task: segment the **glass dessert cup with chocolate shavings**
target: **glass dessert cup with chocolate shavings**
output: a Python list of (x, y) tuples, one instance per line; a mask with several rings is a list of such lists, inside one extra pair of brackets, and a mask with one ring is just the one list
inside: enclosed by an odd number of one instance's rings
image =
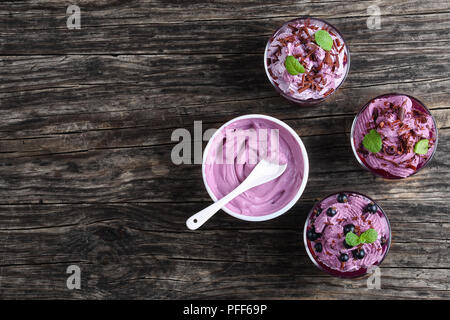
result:
[[(389, 220), (385, 212), (374, 200), (367, 196), (358, 192), (350, 191), (343, 191), (331, 194), (330, 194), (325, 197), (314, 205), (307, 217), (304, 228), (303, 233), (304, 244), (308, 255), (310, 259), (317, 268), (329, 274), (329, 275), (341, 278), (359, 279), (367, 277), (371, 274), (371, 269), (381, 264), (384, 260), (390, 248), (392, 235)], [(315, 247), (317, 243), (323, 243), (324, 240), (322, 235), (314, 241), (311, 241), (307, 236), (307, 231), (314, 230), (312, 226), (316, 218), (321, 214), (327, 214), (326, 212), (327, 208), (321, 208), (321, 205), (333, 198), (337, 199), (338, 196), (344, 194), (350, 197), (359, 197), (367, 201), (367, 203), (375, 204), (377, 209), (375, 213), (380, 217), (380, 221), (384, 221), (387, 229), (386, 236), (379, 240), (381, 248), (381, 253), (377, 261), (370, 265), (362, 266), (356, 270), (346, 271), (338, 270), (325, 263), (320, 259)], [(348, 248), (348, 250), (353, 250), (358, 247)], [(354, 257), (350, 257), (350, 259), (357, 259)], [(345, 235), (342, 241), (345, 241)]]
[[(340, 87), (346, 79), (350, 68), (350, 53), (348, 47), (344, 38), (338, 29), (326, 21), (324, 20), (307, 16), (304, 16), (291, 20), (285, 23), (275, 31), (266, 44), (264, 56), (264, 64), (267, 77), (274, 88), (280, 95), (292, 103), (301, 106), (312, 106), (324, 101), (333, 95)], [(327, 29), (330, 34), (337, 39), (342, 48), (335, 59), (339, 66), (339, 60), (343, 70), (343, 71), (337, 81), (333, 82), (331, 89), (321, 94), (317, 94), (313, 97), (303, 98), (294, 97), (292, 91), (281, 89), (276, 77), (271, 70), (272, 60), (271, 55), (269, 51), (273, 43), (277, 38), (281, 34), (291, 25), (304, 23), (307, 21), (317, 27), (317, 25), (321, 26)], [(337, 51), (338, 47), (333, 45), (332, 49)], [(338, 58), (342, 54), (343, 58), (342, 61)], [(311, 43), (315, 44), (312, 39), (308, 44)]]
[[(375, 175), (385, 179), (396, 180), (404, 179), (415, 174), (424, 168), (433, 158), (437, 148), (438, 142), (438, 128), (435, 120), (429, 109), (420, 101), (416, 98), (406, 94), (396, 93), (387, 93), (371, 99), (364, 105), (355, 117), (352, 124), (350, 136), (352, 151), (357, 161), (361, 166)], [(361, 115), (369, 106), (374, 100), (382, 98), (395, 97), (398, 96), (403, 96), (407, 97), (411, 100), (413, 108), (431, 117), (433, 125), (432, 131), (434, 131), (434, 143), (432, 152), (427, 159), (419, 164), (412, 173), (405, 177), (399, 176), (392, 174), (386, 170), (372, 167), (367, 163), (362, 155), (358, 152), (359, 148), (356, 144), (357, 144), (355, 136), (355, 130), (358, 120)]]

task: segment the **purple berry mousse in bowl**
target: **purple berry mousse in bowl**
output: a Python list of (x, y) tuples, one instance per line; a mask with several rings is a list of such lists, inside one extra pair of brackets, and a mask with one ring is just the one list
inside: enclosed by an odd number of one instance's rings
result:
[(323, 101), (335, 92), (344, 81), (348, 73), (350, 65), (350, 54), (347, 46), (340, 32), (325, 20), (307, 17), (301, 17), (284, 23), (272, 36), (266, 46), (264, 58), (266, 73), (272, 85), (279, 94), (290, 101), (299, 105), (311, 105)]
[(320, 269), (334, 276), (346, 278), (352, 278), (361, 277), (367, 274), (371, 267), (378, 265), (383, 261), (390, 247), (391, 239), (391, 229), (389, 221), (382, 208), (370, 198), (360, 193), (347, 191), (329, 195), (315, 205), (312, 209), (307, 218), (304, 229), (304, 241), (307, 252), (313, 263)]
[(361, 110), (354, 119), (351, 131), (351, 143), (354, 155), (361, 165), (376, 175), (389, 179), (399, 179), (408, 177), (417, 172), (431, 160), (436, 150), (438, 139), (438, 135), (436, 123), (431, 113), (420, 101), (413, 97), (403, 94), (391, 93), (376, 97), (368, 102)]

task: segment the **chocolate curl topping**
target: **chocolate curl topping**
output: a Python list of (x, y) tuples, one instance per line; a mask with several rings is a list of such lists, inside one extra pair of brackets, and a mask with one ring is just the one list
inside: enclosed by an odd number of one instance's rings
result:
[(309, 26), (310, 24), (310, 18), (307, 18), (305, 21), (305, 26)]
[(309, 88), (309, 86), (305, 86), (302, 88), (298, 89), (298, 93), (301, 93)]
[(324, 97), (325, 97), (331, 94), (334, 90), (335, 89), (331, 88), (326, 92), (324, 93)]
[(298, 32), (299, 30), (297, 27), (290, 24), (287, 26), (291, 29), (294, 34)]
[(375, 108), (373, 112), (373, 119), (376, 124), (376, 121), (378, 117), (379, 114), (378, 109)]
[(284, 39), (285, 42), (287, 43), (295, 41), (296, 39), (295, 35), (291, 35), (289, 36), (288, 36), (285, 38)]
[(403, 121), (405, 117), (405, 110), (402, 106), (398, 109), (398, 113), (397, 115), (399, 120)]
[(324, 60), (324, 63), (331, 66), (333, 62), (331, 56), (329, 52), (327, 51), (326, 53), (323, 62)]

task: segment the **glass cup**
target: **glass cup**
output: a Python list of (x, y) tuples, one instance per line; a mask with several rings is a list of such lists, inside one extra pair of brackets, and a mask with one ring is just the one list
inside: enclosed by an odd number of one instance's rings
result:
[[(386, 179), (403, 179), (410, 176), (415, 174), (427, 165), (433, 157), (437, 148), (438, 140), (438, 131), (436, 123), (434, 118), (428, 108), (421, 102), (417, 99), (411, 96), (405, 94), (395, 93), (388, 93), (376, 97), (372, 99), (366, 103), (355, 117), (352, 124), (350, 137), (352, 149), (358, 163), (364, 168), (376, 175)], [(356, 146), (355, 128), (362, 113), (367, 109), (371, 102), (377, 99), (384, 98), (392, 97), (394, 96), (405, 96), (409, 98), (412, 102), (412, 108), (431, 116), (433, 124), (435, 142), (431, 155), (424, 161), (419, 163), (419, 164), (412, 173), (405, 177), (397, 176), (385, 170), (378, 168), (374, 168), (369, 165), (363, 156), (360, 150), (360, 146)]]
[[(267, 43), (265, 50), (264, 59), (265, 71), (270, 82), (276, 91), (282, 96), (291, 102), (298, 105), (305, 106), (318, 104), (331, 96), (335, 93), (345, 80), (348, 74), (350, 66), (350, 53), (347, 45), (341, 33), (332, 25), (324, 20), (321, 19), (304, 16), (289, 21), (282, 25), (280, 28), (276, 30)], [(329, 94), (328, 91), (321, 95), (320, 94), (314, 97), (306, 98), (301, 98), (293, 96), (289, 90), (282, 90), (277, 80), (271, 70), (271, 67), (273, 63), (274, 57), (270, 55), (270, 49), (272, 44), (277, 37), (289, 30), (293, 29), (289, 26), (300, 24), (307, 23), (315, 27), (320, 26), (327, 29), (330, 34), (338, 39), (339, 43), (343, 48), (339, 55), (343, 56), (341, 63), (344, 69), (343, 76), (336, 82), (332, 91)], [(331, 52), (338, 51), (338, 47), (333, 47)]]
[[(389, 250), (391, 242), (391, 227), (387, 216), (381, 207), (377, 204), (369, 197), (360, 193), (351, 191), (344, 191), (329, 195), (314, 205), (309, 213), (305, 223), (303, 235), (305, 247), (308, 255), (312, 262), (320, 269), (333, 276), (345, 278), (355, 278), (367, 275), (370, 269), (381, 264)], [(319, 215), (327, 215), (328, 208), (327, 204), (336, 202), (336, 206), (340, 206), (345, 204), (338, 202), (338, 195), (346, 194), (350, 207), (354, 201), (353, 210), (363, 210), (365, 215), (369, 215), (365, 217), (370, 220), (370, 215), (377, 214), (380, 218), (380, 223), (383, 223), (387, 231), (384, 238), (380, 237), (379, 242), (381, 253), (375, 262), (371, 265), (359, 266), (355, 265), (356, 269), (349, 271), (343, 271), (339, 269), (333, 268), (332, 263), (322, 261), (317, 250), (315, 246), (318, 242), (323, 246), (321, 250), (326, 250), (325, 245), (327, 241), (323, 235), (325, 228), (332, 228), (328, 225), (321, 231), (321, 235), (315, 240), (308, 239), (308, 233), (311, 234), (315, 222)], [(336, 243), (336, 249), (342, 249), (342, 253), (346, 253), (349, 257), (348, 262), (352, 263), (352, 259), (357, 259), (352, 256), (352, 251), (359, 247), (350, 248), (346, 248), (343, 243), (339, 243), (339, 241), (345, 242), (344, 230), (342, 230), (341, 238)], [(361, 201), (365, 204), (375, 204), (377, 209), (375, 213), (368, 213), (366, 207), (361, 208), (357, 201)], [(357, 227), (359, 220), (352, 220), (350, 213), (346, 221), (338, 222), (336, 228), (340, 231), (341, 225), (348, 224), (351, 220)], [(322, 251), (323, 256), (334, 258), (328, 255), (329, 253)], [(365, 243), (362, 248), (371, 245)], [(336, 209), (339, 213), (339, 207)], [(330, 235), (334, 234), (332, 230)], [(377, 232), (382, 233), (379, 229)], [(350, 210), (347, 212), (355, 212)]]

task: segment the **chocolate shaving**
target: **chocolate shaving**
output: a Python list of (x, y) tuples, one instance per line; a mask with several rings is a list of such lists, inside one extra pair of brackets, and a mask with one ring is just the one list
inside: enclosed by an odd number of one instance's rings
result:
[(291, 35), (283, 39), (286, 43), (294, 42), (296, 39), (295, 35)]
[(311, 37), (307, 28), (303, 26), (299, 29), (305, 33), (308, 39), (311, 39)]
[(299, 89), (298, 88), (298, 93), (301, 93), (309, 88), (309, 86), (305, 86), (303, 87)]
[(317, 68), (318, 73), (322, 68), (323, 66), (323, 59)]
[(315, 44), (311, 42), (307, 44), (307, 46), (310, 50), (317, 51), (319, 47), (320, 46), (318, 46)]
[(337, 68), (339, 68), (339, 64), (340, 66), (339, 61), (338, 57), (336, 57), (335, 62), (336, 69)]
[(389, 160), (390, 159), (386, 159), (381, 155), (377, 153), (376, 155), (375, 153), (375, 157), (376, 157), (381, 160), (386, 161), (390, 163), (396, 167), (399, 167), (399, 164), (397, 162)]
[(289, 24), (288, 27), (291, 29), (294, 34), (300, 31), (299, 30), (296, 26), (294, 26)]
[(277, 49), (275, 53), (276, 56), (282, 55), (281, 54), (282, 47), (278, 45), (277, 44)]
[(268, 68), (268, 71), (273, 80), (277, 80), (279, 78), (277, 77), (273, 74), (273, 72), (271, 68)]
[(326, 92), (324, 93), (324, 97), (325, 97), (331, 94), (334, 90), (332, 87), (331, 89), (330, 89)]
[(323, 60), (324, 63), (328, 65), (332, 65), (333, 61), (332, 63), (332, 59), (330, 53), (327, 51)]
[(378, 117), (379, 114), (378, 109), (375, 108), (372, 115), (374, 121), (376, 124), (376, 121)]
[(398, 119), (402, 121), (404, 120), (405, 116), (405, 109), (402, 107), (401, 106), (398, 110)]

